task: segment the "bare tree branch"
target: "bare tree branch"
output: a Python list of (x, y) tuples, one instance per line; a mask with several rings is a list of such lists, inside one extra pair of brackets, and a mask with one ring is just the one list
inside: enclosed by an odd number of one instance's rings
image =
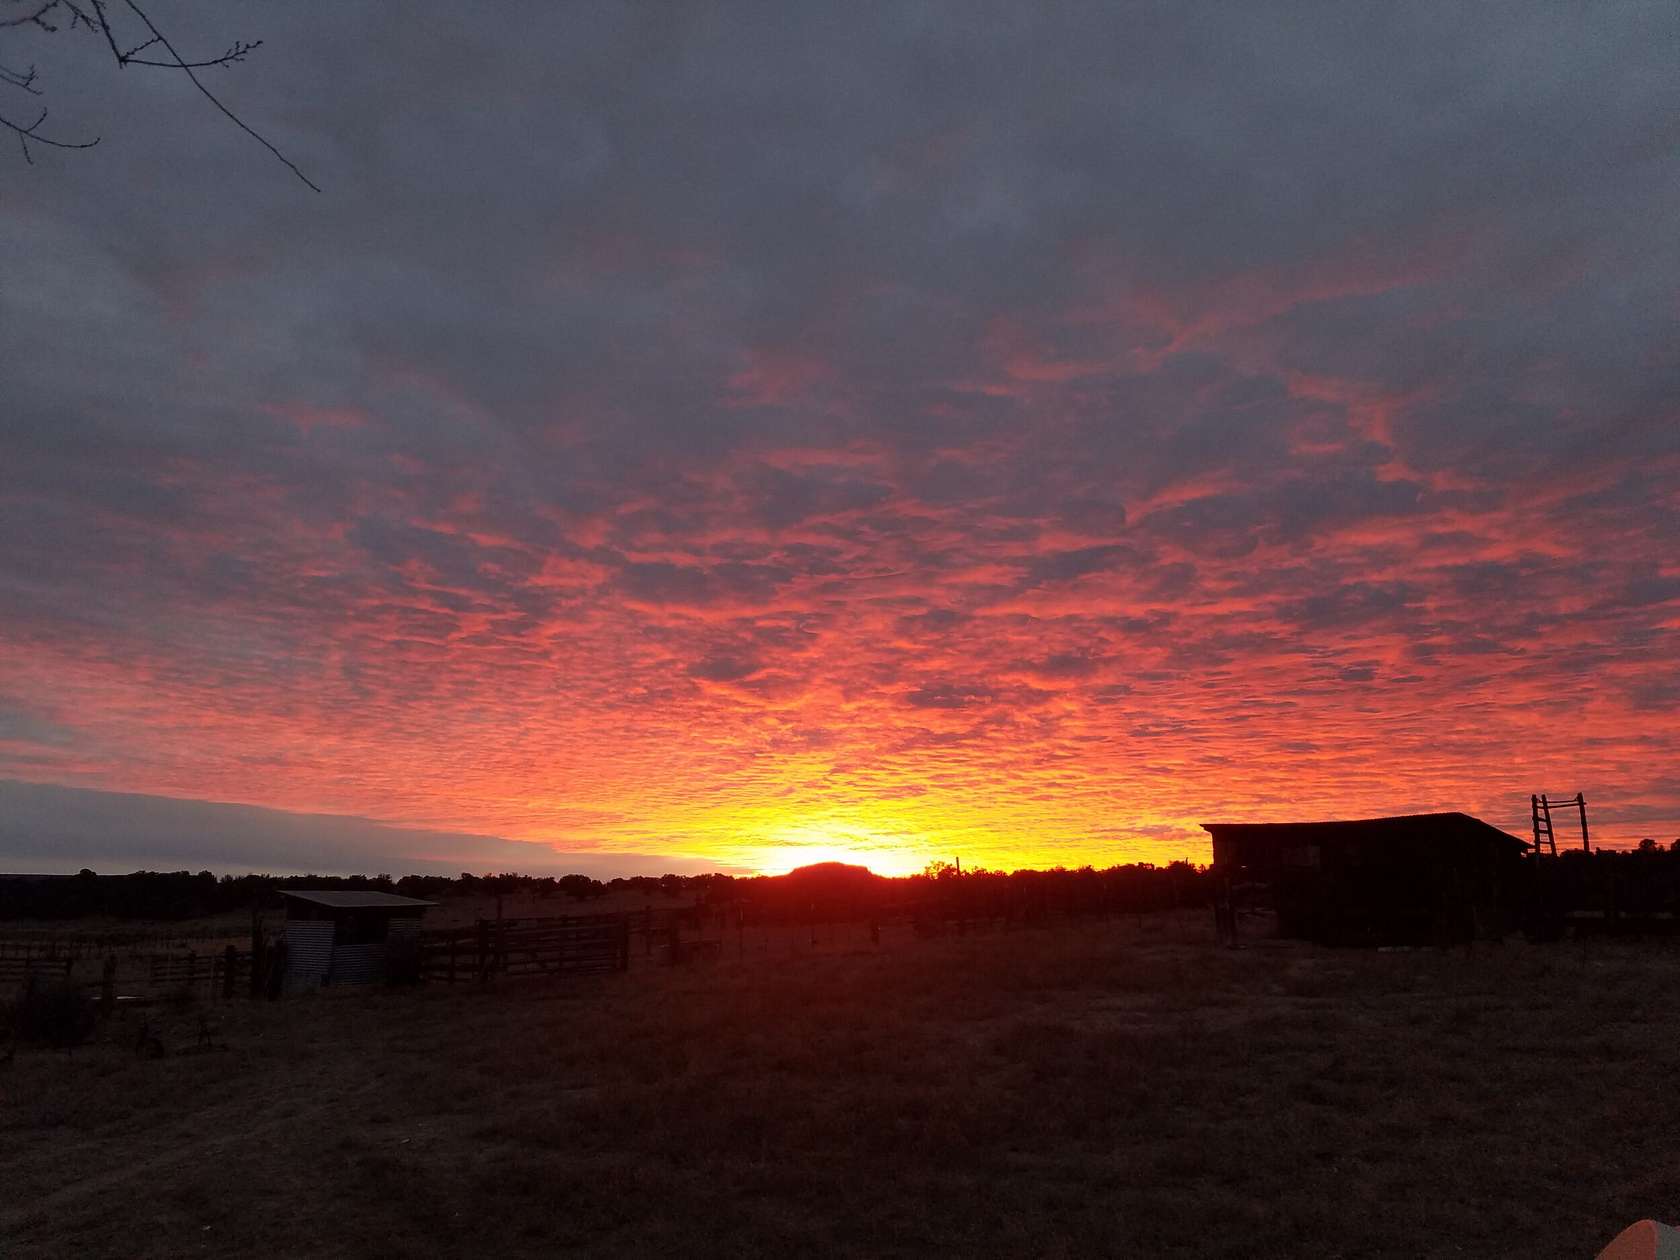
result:
[(259, 40), (248, 44), (238, 40), (226, 53), (214, 59), (197, 62), (180, 63), (157, 61), (138, 58), (131, 54), (158, 41), (154, 39), (124, 55), (124, 64), (132, 64), (175, 69), (192, 69), (216, 67), (243, 61), (247, 54), (261, 46), (263, 41)]
[(99, 144), (100, 137), (84, 142), (73, 142), (57, 140), (40, 134), (38, 130), (48, 117), (48, 109), (43, 107), (35, 122), (27, 126), (20, 125), (0, 115), (0, 124), (17, 134), (24, 159), (29, 166), (34, 164), (28, 147), (31, 141), (57, 148), (70, 149), (87, 149)]
[(37, 75), (36, 68), (32, 65), (25, 71), (16, 71), (0, 64), (0, 83), (15, 87), (34, 95), (41, 95), (40, 89), (33, 86)]
[(94, 30), (94, 24), (75, 0), (44, 0), (31, 12), (14, 18), (0, 19), (0, 28), (12, 28), (32, 25), (49, 32), (56, 33), (60, 28), (45, 19), (56, 10), (62, 8), (70, 14), (70, 25), (73, 30), (79, 25)]
[[(237, 126), (259, 142), (311, 189), (320, 193), (320, 187), (315, 184), (273, 144), (243, 121), (204, 85), (192, 68), (134, 0), (125, 0), (126, 5), (144, 24), (173, 59), (173, 67), (182, 70), (200, 93)], [(95, 7), (103, 19), (103, 0), (95, 0)]]
[(16, 18), (0, 19), (0, 28), (36, 25), (50, 31), (56, 31), (56, 27), (51, 26), (44, 21), (45, 16), (57, 6), (59, 0), (48, 0), (33, 12)]
[(155, 37), (134, 47), (119, 55), (119, 63), (124, 65), (128, 61), (133, 59), (133, 55), (159, 41)]
[[(69, 29), (83, 28), (102, 37), (120, 69), (131, 65), (181, 71), (215, 108), (264, 147), (314, 192), (322, 189), (265, 137), (244, 121), (203, 83), (194, 71), (240, 63), (264, 42), (237, 40), (219, 57), (198, 61), (187, 61), (135, 0), (123, 0), (123, 4), (146, 29), (150, 37), (125, 49), (119, 43), (108, 12), (108, 0), (30, 0), (30, 11), (0, 20), (0, 29), (33, 26), (52, 33), (62, 28), (51, 20), (60, 11), (68, 15)], [(0, 115), (0, 123), (18, 135), (26, 161), (33, 164), (28, 145), (31, 140), (59, 148), (88, 148), (98, 143), (98, 138), (84, 142), (61, 141), (40, 135), (38, 129), (47, 116), (44, 109), (41, 116), (27, 126)], [(0, 86), (11, 86), (39, 96), (34, 66), (20, 72), (0, 65)], [(159, 46), (168, 54), (169, 60), (139, 57), (138, 53)]]

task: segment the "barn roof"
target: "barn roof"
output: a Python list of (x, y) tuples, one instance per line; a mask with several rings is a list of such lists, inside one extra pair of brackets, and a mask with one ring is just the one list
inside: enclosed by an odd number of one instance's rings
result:
[(1360, 819), (1273, 823), (1204, 823), (1203, 828), (1215, 836), (1232, 839), (1290, 838), (1309, 841), (1330, 842), (1375, 836), (1396, 841), (1438, 837), (1443, 835), (1468, 836), (1505, 843), (1526, 851), (1531, 846), (1522, 839), (1463, 812), (1444, 812)]
[(376, 891), (356, 890), (317, 890), (311, 889), (291, 890), (282, 890), (282, 895), (331, 909), (367, 910), (396, 910), (432, 907), (434, 902)]

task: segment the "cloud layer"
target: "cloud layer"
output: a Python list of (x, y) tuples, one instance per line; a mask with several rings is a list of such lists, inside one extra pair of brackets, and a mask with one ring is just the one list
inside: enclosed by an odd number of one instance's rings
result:
[(1586, 789), (1611, 838), (1680, 834), (1680, 243), (1670, 213), (1680, 190), (1680, 16), (1666, 3), (1579, 14), (1524, 6), (1351, 5), (1321, 15), (1225, 7), (987, 6), (558, 6), (503, 23), (448, 5), (394, 23), (375, 6), (261, 15), (262, 31), (233, 30), (222, 8), (182, 6), (171, 19), (206, 47), (261, 35), (264, 49), (216, 83), (327, 190), (316, 197), (168, 76), (101, 73), (91, 50), (56, 38), (29, 52), (68, 89), (53, 117), (105, 133), (101, 148), (14, 172), (0, 216), (7, 376), (0, 500), (0, 773), (43, 783), (223, 800), (624, 853), (677, 853), (751, 866), (852, 851), (893, 870), (939, 854), (1010, 865), (1201, 854), (1197, 821), (1463, 808), (1521, 830), (1529, 791)]
[(307, 814), (245, 806), (0, 780), (0, 854), (21, 871), (73, 871), (88, 866), (105, 875), (141, 869), (316, 874), (446, 874), (513, 871), (541, 875), (585, 873), (600, 877), (692, 872), (712, 867), (705, 859), (663, 854), (563, 853), (539, 842), (524, 843), (486, 836), (392, 827), (353, 817)]

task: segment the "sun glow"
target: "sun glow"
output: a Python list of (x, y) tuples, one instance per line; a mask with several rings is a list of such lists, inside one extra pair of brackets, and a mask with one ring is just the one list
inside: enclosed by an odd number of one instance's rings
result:
[(826, 862), (837, 862), (865, 866), (878, 875), (897, 876), (913, 874), (924, 869), (931, 857), (925, 845), (915, 844), (907, 838), (876, 833), (865, 828), (839, 823), (812, 823), (779, 829), (768, 836), (759, 854), (759, 871), (768, 875), (784, 874), (796, 868)]

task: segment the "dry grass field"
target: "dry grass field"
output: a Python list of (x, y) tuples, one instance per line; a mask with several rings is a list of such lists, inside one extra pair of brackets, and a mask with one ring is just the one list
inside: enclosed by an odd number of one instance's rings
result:
[[(126, 1011), (74, 1055), (24, 1047), (0, 1072), (0, 1253), (7, 1257), (662, 1255), (1588, 1256), (1635, 1217), (1680, 1217), (1680, 952), (1660, 944), (1510, 945), (1455, 952), (1337, 952), (1278, 944), (1218, 951), (1200, 918), (1165, 929), (1131, 920), (917, 942), (879, 951), (794, 952), (577, 982), (344, 993), (283, 1002), (153, 1010), (165, 1057), (139, 1058), (128, 1047), (141, 1015)], [(203, 1011), (226, 1049), (195, 1049)]]

